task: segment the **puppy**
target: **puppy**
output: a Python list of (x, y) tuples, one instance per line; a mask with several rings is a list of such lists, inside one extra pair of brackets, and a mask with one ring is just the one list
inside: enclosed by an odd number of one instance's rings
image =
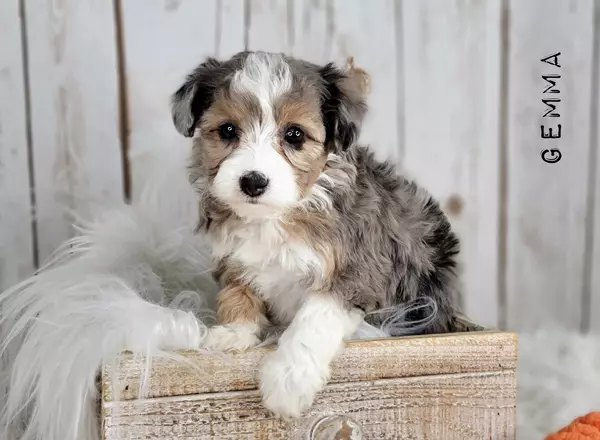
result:
[(376, 161), (369, 149), (355, 144), (367, 109), (365, 102), (369, 79), (355, 68), (341, 69), (331, 64), (321, 66), (277, 53), (242, 52), (223, 62), (211, 58), (199, 65), (172, 98), (172, 115), (175, 126), (182, 135), (194, 138), (190, 179), (200, 196), (201, 228), (210, 239), (217, 265), (216, 276), (222, 287), (218, 300), (218, 325), (211, 329), (207, 345), (218, 350), (243, 350), (256, 345), (269, 324), (286, 327), (275, 350), (266, 356), (260, 374), (260, 388), (265, 406), (277, 416), (286, 418), (299, 417), (311, 404), (317, 392), (325, 386), (333, 358), (364, 318), (374, 324), (384, 318), (372, 312), (421, 300), (432, 307), (415, 309), (409, 319), (427, 323), (422, 332), (449, 332), (455, 310), (452, 299), (456, 278), (454, 267), (459, 244), (437, 202), (416, 184), (398, 176), (390, 163)]

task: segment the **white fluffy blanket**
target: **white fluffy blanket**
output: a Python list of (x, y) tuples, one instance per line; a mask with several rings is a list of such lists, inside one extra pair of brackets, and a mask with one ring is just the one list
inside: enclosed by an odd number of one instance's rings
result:
[[(212, 318), (216, 288), (208, 271), (209, 262), (202, 237), (193, 234), (196, 212), (195, 197), (187, 182), (183, 158), (170, 152), (156, 160), (160, 164), (138, 201), (130, 206), (103, 207), (87, 222), (80, 221), (80, 234), (64, 245), (37, 275), (0, 294), (0, 440), (99, 440), (99, 422), (95, 411), (97, 371), (102, 362), (108, 363), (126, 349), (152, 356), (173, 356), (168, 350), (199, 347)], [(518, 439), (541, 440), (546, 433), (591, 410), (600, 410), (600, 346), (598, 339), (555, 330), (520, 336), (519, 394), (518, 399)], [(380, 330), (363, 326), (357, 336), (384, 335)]]
[(534, 332), (519, 334), (519, 360), (517, 373), (518, 387), (517, 412), (517, 440), (543, 440), (544, 436), (566, 425), (576, 417), (592, 411), (600, 411), (600, 335), (583, 335), (557, 327), (549, 326)]

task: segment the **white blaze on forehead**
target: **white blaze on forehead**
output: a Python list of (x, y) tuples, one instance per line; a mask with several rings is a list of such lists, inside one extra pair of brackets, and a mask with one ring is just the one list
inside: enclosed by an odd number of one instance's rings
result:
[(292, 89), (292, 77), (289, 65), (281, 55), (262, 52), (258, 52), (248, 55), (241, 70), (236, 73), (232, 82), (232, 89), (235, 93), (252, 96), (260, 105), (261, 116), (248, 122), (249, 126), (243, 136), (242, 142), (256, 149), (267, 147), (273, 147), (278, 133), (278, 127), (275, 118), (273, 106), (277, 99)]
[[(250, 96), (259, 103), (261, 115), (248, 115), (255, 119), (248, 120), (243, 124), (238, 148), (221, 166), (214, 182), (214, 195), (227, 202), (241, 217), (265, 217), (278, 212), (283, 208), (291, 206), (297, 202), (298, 194), (294, 171), (287, 161), (283, 158), (277, 148), (280, 141), (280, 130), (275, 119), (273, 107), (277, 99), (292, 89), (292, 75), (289, 66), (282, 55), (259, 52), (249, 54), (241, 70), (236, 73), (231, 84), (232, 93)], [(262, 172), (270, 182), (265, 192), (258, 200), (258, 204), (248, 204), (248, 198), (240, 191), (239, 178), (249, 171)]]
[(292, 77), (289, 65), (282, 55), (259, 52), (248, 55), (241, 70), (236, 73), (232, 82), (232, 87), (235, 92), (243, 94), (250, 94), (257, 98), (263, 112), (272, 115), (272, 107), (275, 100), (290, 90), (292, 86)]

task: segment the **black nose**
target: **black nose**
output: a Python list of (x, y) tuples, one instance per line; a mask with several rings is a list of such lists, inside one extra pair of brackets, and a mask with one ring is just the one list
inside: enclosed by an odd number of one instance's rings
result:
[(240, 187), (243, 192), (249, 196), (253, 197), (257, 197), (265, 192), (269, 182), (265, 175), (258, 172), (253, 171), (243, 175), (240, 179)]

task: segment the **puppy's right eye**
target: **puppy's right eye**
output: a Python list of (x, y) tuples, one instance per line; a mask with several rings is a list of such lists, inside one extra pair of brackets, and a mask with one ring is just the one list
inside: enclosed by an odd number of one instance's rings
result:
[(225, 123), (219, 126), (219, 134), (222, 140), (231, 140), (237, 138), (237, 130), (235, 126), (231, 123)]
[(295, 126), (292, 126), (287, 129), (284, 137), (286, 141), (291, 145), (300, 150), (305, 139), (305, 135), (303, 131), (299, 128)]

